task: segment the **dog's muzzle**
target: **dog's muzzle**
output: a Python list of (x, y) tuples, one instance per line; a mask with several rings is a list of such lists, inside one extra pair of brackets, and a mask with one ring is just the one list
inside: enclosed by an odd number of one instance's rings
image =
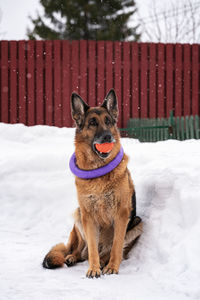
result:
[(115, 140), (112, 135), (109, 131), (104, 131), (100, 136), (96, 136), (94, 139), (93, 144), (92, 146), (94, 151), (96, 152), (99, 157), (103, 158), (107, 158), (112, 150), (114, 145)]

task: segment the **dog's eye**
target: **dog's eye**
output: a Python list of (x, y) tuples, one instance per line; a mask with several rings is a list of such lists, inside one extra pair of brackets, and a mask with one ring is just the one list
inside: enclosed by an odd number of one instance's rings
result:
[(109, 118), (107, 117), (105, 117), (105, 123), (108, 127), (111, 123), (111, 122)]
[(96, 119), (94, 118), (92, 118), (89, 122), (89, 126), (97, 126), (98, 124)]

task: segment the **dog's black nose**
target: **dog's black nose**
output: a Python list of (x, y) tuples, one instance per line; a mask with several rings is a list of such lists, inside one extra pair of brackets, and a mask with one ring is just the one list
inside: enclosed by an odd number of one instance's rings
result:
[(99, 133), (95, 136), (94, 141), (94, 143), (102, 144), (105, 143), (111, 143), (115, 141), (110, 131), (108, 130), (106, 130), (102, 132), (97, 132)]
[(104, 136), (102, 142), (105, 143), (110, 143), (112, 140), (112, 136), (109, 134), (108, 134)]

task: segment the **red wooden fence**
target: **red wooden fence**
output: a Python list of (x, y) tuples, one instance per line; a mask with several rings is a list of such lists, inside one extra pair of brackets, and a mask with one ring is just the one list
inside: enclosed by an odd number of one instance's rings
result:
[(0, 41), (0, 122), (11, 123), (23, 123), (27, 125), (46, 124), (60, 127), (65, 126), (72, 126), (70, 111), (70, 96), (72, 91), (77, 91), (92, 107), (100, 104), (110, 88), (114, 87), (117, 93), (120, 111), (119, 122), (119, 127), (125, 127), (127, 121), (130, 117), (137, 118), (144, 118), (169, 117), (170, 110), (174, 111), (175, 116), (200, 114), (200, 45), (178, 44), (161, 44), (124, 42), (67, 41)]

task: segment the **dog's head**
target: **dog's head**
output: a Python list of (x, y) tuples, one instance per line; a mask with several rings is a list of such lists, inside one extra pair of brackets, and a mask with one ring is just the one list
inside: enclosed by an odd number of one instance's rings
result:
[(119, 134), (116, 126), (118, 115), (118, 107), (116, 95), (114, 89), (111, 89), (107, 95), (101, 106), (97, 107), (92, 107), (88, 106), (78, 94), (73, 93), (71, 99), (71, 106), (72, 116), (76, 123), (76, 137), (75, 141), (76, 147), (80, 143), (84, 148), (86, 150), (88, 146), (92, 149), (93, 154), (98, 158), (105, 159), (110, 156), (112, 152), (115, 153), (114, 149), (119, 148)]

